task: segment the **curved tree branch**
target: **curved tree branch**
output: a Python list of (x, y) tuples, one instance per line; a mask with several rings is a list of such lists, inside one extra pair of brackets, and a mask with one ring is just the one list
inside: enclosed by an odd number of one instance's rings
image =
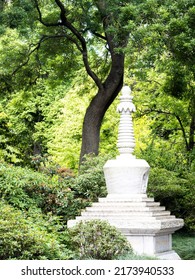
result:
[[(12, 76), (16, 74), (21, 68), (28, 64), (29, 61), (31, 56), (34, 52), (39, 50), (41, 46), (41, 44), (47, 40), (57, 38), (64, 38), (64, 35), (43, 35), (40, 40), (36, 44), (29, 46), (29, 50), (28, 52), (27, 59), (23, 62), (20, 63), (16, 69), (12, 72)], [(35, 47), (31, 49), (32, 46), (33, 46)]]
[(139, 116), (143, 116), (147, 114), (150, 114), (151, 112), (155, 112), (160, 114), (171, 115), (175, 117), (179, 123), (183, 136), (183, 137), (185, 144), (187, 152), (189, 149), (189, 145), (187, 137), (186, 132), (181, 119), (180, 116), (177, 115), (177, 114), (166, 111), (154, 109), (149, 109), (151, 110), (146, 110), (141, 114), (140, 112)]
[(175, 115), (175, 116), (179, 123), (182, 131), (183, 137), (185, 142), (186, 150), (189, 151), (189, 145), (186, 134), (185, 129), (181, 120), (179, 116), (177, 115)]
[(44, 26), (49, 27), (60, 26), (61, 24), (61, 22), (52, 23), (48, 23), (44, 21), (42, 15), (39, 5), (38, 0), (34, 0), (35, 6), (37, 10), (39, 16), (39, 20)]
[(55, 0), (56, 5), (59, 7), (60, 11), (60, 19), (58, 22), (54, 23), (48, 23), (43, 20), (42, 14), (39, 5), (38, 0), (34, 0), (36, 9), (37, 9), (39, 17), (39, 21), (45, 26), (48, 27), (63, 26), (67, 28), (72, 34), (74, 37), (71, 36), (67, 34), (64, 34), (64, 38), (65, 37), (69, 40), (76, 45), (77, 49), (81, 52), (85, 68), (88, 74), (94, 81), (99, 89), (103, 89), (103, 85), (101, 81), (97, 75), (92, 70), (89, 63), (87, 46), (85, 38), (82, 35), (73, 25), (67, 18), (67, 11), (63, 3), (59, 0)]
[[(103, 85), (101, 81), (98, 77), (92, 70), (89, 63), (88, 56), (87, 45), (85, 39), (81, 34), (68, 20), (66, 16), (67, 11), (66, 10), (64, 6), (60, 0), (55, 0), (56, 4), (57, 4), (61, 11), (60, 15), (61, 19), (61, 25), (63, 25), (71, 31), (73, 35), (77, 38), (81, 45), (81, 49), (80, 50), (82, 54), (84, 65), (86, 70), (88, 74), (94, 81), (98, 87), (99, 89), (103, 89)], [(78, 49), (78, 42), (77, 44), (76, 43)]]
[(107, 42), (106, 36), (104, 36), (95, 31), (92, 31), (92, 34), (101, 39)]

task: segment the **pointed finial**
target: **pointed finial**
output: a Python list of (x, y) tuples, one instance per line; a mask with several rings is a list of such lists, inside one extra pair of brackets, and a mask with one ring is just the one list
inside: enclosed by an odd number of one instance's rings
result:
[(131, 93), (131, 88), (129, 86), (125, 85), (124, 85), (121, 91), (123, 96), (128, 95), (132, 94)]
[(122, 95), (120, 97), (120, 101), (121, 101), (117, 108), (117, 110), (120, 114), (123, 111), (135, 112), (136, 110), (135, 106), (132, 102), (133, 96), (132, 98), (131, 92), (131, 88), (128, 86), (124, 86), (122, 89)]

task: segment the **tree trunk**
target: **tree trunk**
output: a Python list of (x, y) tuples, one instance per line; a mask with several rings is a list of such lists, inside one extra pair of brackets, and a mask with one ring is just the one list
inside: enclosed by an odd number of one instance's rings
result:
[(99, 88), (98, 92), (92, 100), (86, 111), (83, 124), (82, 137), (82, 144), (80, 156), (80, 163), (82, 162), (83, 158), (86, 154), (93, 154), (98, 155), (99, 149), (100, 136), (100, 132), (102, 121), (107, 110), (114, 100), (120, 91), (123, 85), (124, 67), (124, 54), (118, 54), (114, 57), (111, 70), (105, 82), (103, 83), (101, 88)]
[(189, 142), (188, 151), (191, 151), (189, 152), (193, 151), (195, 144), (194, 138), (195, 130), (195, 115), (193, 115), (191, 120), (190, 127)]
[(192, 152), (195, 146), (195, 101), (194, 92), (192, 92), (192, 96), (190, 100), (189, 109), (189, 113), (191, 118), (189, 130), (189, 138), (187, 150), (188, 152)]

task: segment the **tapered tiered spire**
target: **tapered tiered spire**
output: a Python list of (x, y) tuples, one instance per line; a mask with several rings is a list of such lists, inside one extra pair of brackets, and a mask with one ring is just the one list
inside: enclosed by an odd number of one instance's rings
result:
[(117, 108), (117, 111), (121, 114), (119, 128), (117, 145), (120, 155), (126, 155), (134, 157), (132, 154), (134, 150), (135, 144), (133, 126), (131, 113), (136, 111), (135, 106), (132, 102), (133, 97), (131, 95), (131, 91), (130, 87), (126, 86), (124, 86), (122, 90), (122, 94), (120, 97), (120, 103)]

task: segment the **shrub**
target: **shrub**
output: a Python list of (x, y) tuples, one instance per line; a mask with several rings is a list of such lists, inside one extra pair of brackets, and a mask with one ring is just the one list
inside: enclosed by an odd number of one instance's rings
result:
[(84, 163), (81, 167), (80, 172), (75, 178), (71, 170), (64, 168), (59, 168), (54, 172), (47, 174), (32, 170), (28, 168), (23, 168), (10, 165), (4, 163), (0, 163), (0, 198), (5, 200), (11, 205), (21, 210), (27, 210), (33, 207), (37, 207), (41, 209), (44, 214), (51, 212), (55, 215), (62, 216), (65, 224), (67, 220), (71, 219), (80, 214), (81, 210), (90, 205), (90, 202), (95, 201), (102, 196), (106, 196), (106, 186), (103, 171), (103, 166), (106, 160), (104, 157), (87, 157)]
[(97, 156), (89, 155), (91, 156), (86, 156), (85, 159), (80, 168), (78, 176), (75, 178), (74, 183), (72, 187), (77, 194), (90, 200), (91, 201), (97, 201), (99, 196), (100, 197), (105, 197), (107, 194), (106, 184), (104, 175), (103, 171), (103, 167), (106, 162), (108, 158), (107, 156)]
[(156, 201), (160, 201), (161, 205), (165, 206), (169, 210), (170, 210), (172, 214), (176, 215), (176, 217), (183, 218), (185, 224), (184, 229), (188, 231), (195, 231), (195, 174), (191, 173), (185, 173), (181, 176), (175, 172), (171, 171), (167, 171), (166, 169), (160, 168), (152, 168), (150, 172), (148, 190), (149, 195), (154, 197)]
[(48, 196), (52, 193), (52, 191), (55, 187), (56, 183), (48, 177), (43, 174), (31, 170), (27, 168), (16, 167), (12, 165), (0, 164), (0, 197), (5, 200), (10, 204), (20, 209), (28, 209), (33, 206), (37, 206), (41, 208), (45, 206), (42, 205), (47, 201)]
[(82, 221), (72, 228), (70, 230), (70, 234), (71, 236), (73, 249), (78, 253), (80, 259), (98, 259), (109, 260), (114, 259), (118, 256), (122, 254), (126, 254), (128, 252), (132, 252), (131, 247), (126, 238), (114, 227), (110, 225), (105, 221), (97, 220), (92, 220), (90, 221)]
[(185, 228), (190, 231), (195, 233), (195, 172), (186, 172), (185, 175), (186, 182), (187, 182), (185, 186), (185, 194), (181, 201), (182, 203), (183, 211), (183, 215), (185, 222)]
[(156, 201), (160, 201), (162, 205), (166, 206), (170, 211), (174, 211), (175, 215), (177, 212), (177, 216), (181, 216), (182, 214), (181, 204), (181, 200), (185, 194), (185, 181), (180, 178), (178, 178), (176, 173), (175, 172), (167, 171), (166, 169), (158, 168), (152, 168), (150, 172), (149, 179), (148, 194), (154, 196)]
[(33, 207), (41, 209), (43, 213), (52, 212), (54, 215), (63, 216), (64, 222), (74, 217), (79, 214), (81, 210), (88, 205), (87, 201), (81, 197), (79, 197), (75, 191), (71, 189), (71, 185), (74, 185), (74, 179), (63, 179), (57, 175), (51, 176), (34, 171), (28, 168), (24, 168), (18, 167), (12, 165), (4, 164), (0, 163), (0, 198), (5, 200), (11, 205), (21, 210), (27, 210)]
[(52, 226), (52, 218), (48, 221), (44, 220), (41, 213), (31, 213), (31, 215), (27, 215), (27, 213), (23, 213), (4, 203), (5, 202), (0, 202), (0, 259), (4, 260), (11, 259), (26, 259), (30, 260), (37, 259), (47, 259), (51, 260), (60, 259), (68, 259), (72, 258), (72, 254), (70, 250), (68, 250), (63, 242), (60, 241), (60, 235), (56, 229), (58, 225)]

